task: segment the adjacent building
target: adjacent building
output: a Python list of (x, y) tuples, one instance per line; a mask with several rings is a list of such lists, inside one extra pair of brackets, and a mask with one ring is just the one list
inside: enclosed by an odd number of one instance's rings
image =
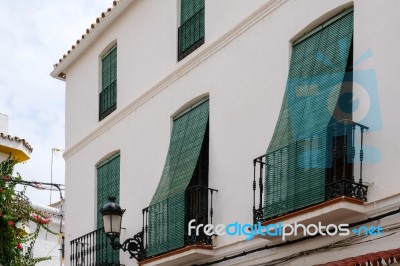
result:
[[(64, 199), (49, 206), (36, 203), (29, 201), (30, 204), (34, 209), (42, 212), (43, 216), (49, 219), (48, 227), (54, 234), (44, 230), (40, 230), (33, 249), (29, 253), (27, 248), (30, 248), (30, 242), (25, 243), (23, 247), (25, 253), (34, 258), (43, 257), (51, 257), (51, 259), (43, 262), (38, 263), (38, 265), (63, 265), (63, 233), (64, 229), (63, 210)], [(9, 131), (8, 116), (4, 114), (0, 114), (0, 162), (5, 160), (10, 157), (14, 159), (19, 163), (22, 163), (30, 159), (30, 156), (33, 150), (31, 146), (26, 140), (16, 136), (9, 135)], [(37, 224), (30, 220), (28, 224), (17, 223), (16, 226), (24, 230), (29, 233), (35, 232)], [(30, 200), (27, 197), (26, 200)]]
[[(54, 67), (51, 76), (66, 82), (66, 194), (65, 265), (363, 265), (394, 264), (400, 262), (400, 190), (397, 134), (399, 127), (397, 120), (399, 91), (396, 87), (400, 58), (396, 51), (400, 38), (399, 1), (357, 0), (213, 0), (169, 0), (165, 1), (119, 0), (99, 16)], [(113, 196), (125, 210), (119, 242), (126, 245), (112, 247), (104, 232), (100, 208)]]
[[(31, 256), (36, 257), (51, 257), (50, 259), (42, 262), (37, 263), (37, 265), (50, 266), (55, 266), (64, 265), (64, 256), (63, 252), (64, 246), (64, 240), (63, 236), (64, 232), (64, 228), (63, 205), (65, 204), (65, 200), (63, 199), (50, 205), (44, 205), (31, 202), (32, 207), (37, 210), (41, 211), (44, 217), (48, 218), (48, 228), (52, 233), (42, 229), (39, 233), (35, 241), (35, 244), (31, 253)], [(27, 230), (31, 232), (35, 232), (37, 226), (34, 222), (30, 222), (27, 226)]]
[(11, 155), (18, 162), (23, 162), (29, 159), (31, 153), (33, 149), (30, 145), (25, 139), (15, 136), (9, 135), (8, 116), (0, 113), (0, 161), (4, 161)]

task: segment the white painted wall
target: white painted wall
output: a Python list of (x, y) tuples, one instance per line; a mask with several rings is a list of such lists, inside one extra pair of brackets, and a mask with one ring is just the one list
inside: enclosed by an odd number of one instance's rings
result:
[[(178, 67), (188, 61), (189, 57), (177, 63), (177, 29), (179, 25), (178, 0), (161, 1), (153, 0), (136, 0), (127, 9), (98, 39), (79, 59), (79, 64), (75, 63), (66, 71), (67, 75), (66, 105), (84, 105), (73, 109), (66, 107), (69, 111), (66, 115), (66, 132), (70, 137), (66, 138), (66, 148), (70, 147), (97, 127), (98, 123), (97, 95), (101, 85), (98, 70), (101, 66), (100, 56), (108, 45), (117, 39), (118, 46), (118, 87), (127, 89), (118, 90), (118, 110), (122, 109), (145, 92)], [(224, 8), (225, 1), (206, 1), (206, 16), (206, 30), (205, 45), (210, 44), (237, 24), (245, 17), (262, 5), (267, 0), (258, 0), (251, 3), (245, 0), (229, 1), (229, 8)], [(129, 66), (128, 70), (122, 66)], [(199, 50), (203, 49), (204, 45)]]
[[(395, 11), (400, 7), (400, 2), (393, 0), (388, 1), (383, 4), (378, 1), (368, 0), (366, 1), (355, 1), (355, 29), (363, 29), (355, 32), (354, 41), (356, 43), (354, 59), (360, 58), (365, 51), (370, 50), (374, 56), (355, 66), (355, 70), (361, 70), (372, 69), (376, 74), (377, 89), (379, 99), (370, 99), (374, 104), (378, 101), (381, 117), (382, 124), (381, 128), (374, 129), (372, 124), (372, 129), (366, 136), (367, 145), (374, 147), (377, 151), (372, 158), (371, 153), (366, 158), (377, 162), (365, 165), (365, 175), (371, 184), (369, 192), (369, 197), (371, 200), (384, 197), (399, 192), (398, 186), (392, 184), (399, 184), (398, 178), (399, 166), (396, 162), (398, 161), (400, 144), (397, 140), (397, 131), (399, 130), (398, 115), (399, 106), (397, 102), (399, 95), (396, 78), (400, 63), (400, 56), (396, 51), (397, 45), (399, 41), (400, 31), (400, 24)], [(373, 22), (371, 17), (379, 17), (379, 21)], [(361, 108), (368, 108), (368, 104), (367, 106)]]
[[(46, 266), (57, 266), (64, 265), (60, 260), (60, 248), (61, 248), (60, 244), (61, 238), (57, 233), (61, 232), (60, 231), (60, 219), (53, 217), (52, 221), (49, 225), (49, 229), (56, 234), (50, 233), (43, 229), (41, 229), (37, 238), (33, 250), (33, 254), (32, 252), (34, 258), (42, 257), (46, 257), (50, 256), (52, 259), (37, 263), (37, 265)], [(29, 225), (29, 229), (32, 234), (36, 229), (36, 225), (30, 221)], [(61, 229), (63, 232), (64, 228), (64, 224)]]
[[(96, 164), (110, 152), (121, 150), (121, 206), (127, 210), (124, 216), (122, 239), (130, 237), (141, 229), (141, 210), (148, 205), (159, 181), (168, 149), (171, 126), (171, 116), (185, 104), (200, 95), (210, 94), (210, 151), (209, 186), (220, 190), (215, 197), (215, 223), (252, 222), (252, 159), (265, 152), (272, 135), (278, 116), (287, 78), (292, 40), (306, 29), (311, 29), (353, 3), (346, 0), (308, 0), (286, 1), (249, 27), (239, 28), (231, 38), (218, 39), (226, 32), (246, 17), (260, 6), (264, 1), (228, 1), (206, 1), (206, 43), (195, 52), (180, 62), (176, 61), (177, 1), (165, 1), (148, 0), (134, 2), (66, 72), (66, 192), (68, 199), (66, 206), (66, 258), (69, 258), (68, 242), (95, 229), (96, 205), (95, 191), (96, 187)], [(369, 202), (400, 192), (396, 177), (400, 167), (397, 162), (400, 143), (396, 141), (399, 127), (397, 121), (399, 91), (396, 87), (400, 56), (397, 52), (400, 29), (400, 22), (396, 13), (400, 6), (400, 1), (355, 0), (354, 60), (369, 48), (375, 56), (355, 66), (355, 70), (372, 69), (376, 72), (381, 116), (383, 125), (380, 130), (365, 134), (365, 144), (377, 147), (382, 155), (379, 163), (366, 164), (364, 170), (365, 180), (370, 183)], [(118, 109), (107, 118), (98, 123), (99, 57), (105, 47), (117, 38), (118, 44)], [(216, 243), (220, 246), (234, 242), (240, 238), (220, 237)], [(132, 263), (126, 254), (121, 253), (122, 264)], [(154, 86), (169, 74), (174, 78), (162, 81), (167, 85)], [(217, 49), (214, 42), (225, 43)], [(290, 248), (280, 253), (290, 254)], [(227, 252), (234, 249), (227, 247)]]

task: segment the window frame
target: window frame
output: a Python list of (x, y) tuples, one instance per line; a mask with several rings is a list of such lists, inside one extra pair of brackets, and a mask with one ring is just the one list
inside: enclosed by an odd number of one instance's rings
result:
[[(99, 86), (100, 87), (99, 94), (99, 106), (98, 104), (99, 112), (99, 121), (101, 121), (117, 109), (117, 91), (118, 69), (118, 59), (117, 44), (114, 44), (106, 53), (101, 56), (100, 67), (99, 71), (100, 75)], [(109, 75), (109, 81), (105, 86), (105, 72), (110, 72), (106, 74)], [(106, 62), (108, 65), (107, 67)]]
[(181, 3), (184, 1), (189, 1), (191, 0), (181, 0), (179, 7), (179, 24), (177, 36), (177, 56), (178, 62), (180, 61), (196, 50), (198, 48), (205, 42), (205, 0), (201, 0), (191, 1), (193, 3), (203, 2), (199, 6), (200, 8), (192, 7), (192, 13), (187, 19), (183, 20), (182, 18), (184, 5)]

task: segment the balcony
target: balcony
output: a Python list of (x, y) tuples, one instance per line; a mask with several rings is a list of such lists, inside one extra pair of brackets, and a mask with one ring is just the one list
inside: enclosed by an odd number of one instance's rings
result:
[[(206, 187), (196, 185), (186, 189), (184, 197), (184, 214), (182, 226), (182, 230), (178, 232), (182, 237), (182, 245), (180, 245), (162, 252), (156, 251), (159, 245), (166, 244), (164, 241), (168, 240), (168, 232), (171, 232), (170, 224), (166, 223), (158, 223), (157, 218), (153, 218), (153, 225), (149, 225), (149, 215), (158, 215), (151, 212), (151, 205), (143, 210), (143, 223), (142, 230), (115, 250), (104, 232), (103, 228), (98, 229), (76, 239), (71, 241), (71, 254), (70, 258), (71, 266), (111, 266), (122, 265), (119, 261), (119, 251), (120, 247), (124, 251), (129, 251), (131, 257), (139, 261), (141, 265), (169, 265), (172, 261), (174, 265), (182, 264), (207, 257), (212, 255), (212, 236), (208, 236), (203, 233), (196, 235), (194, 229), (189, 236), (187, 227), (189, 222), (194, 219), (193, 226), (200, 224), (213, 224), (213, 195), (217, 190)], [(162, 234), (161, 238), (158, 238), (158, 233)], [(175, 222), (181, 218), (175, 217)], [(153, 235), (148, 231), (153, 229)]]
[[(322, 131), (314, 134), (276, 152), (258, 157), (253, 160), (254, 169), (253, 186), (253, 222), (271, 223), (284, 220), (288, 222), (300, 221), (310, 223), (318, 221), (332, 222), (332, 219), (345, 219), (359, 215), (363, 215), (361, 206), (367, 199), (368, 188), (363, 182), (363, 163), (364, 157), (363, 142), (364, 132), (369, 128), (349, 120), (343, 120), (332, 124)], [(355, 161), (356, 154), (360, 157), (356, 167)], [(297, 219), (290, 219), (296, 215)]]
[(104, 232), (103, 227), (93, 231), (70, 242), (71, 252), (70, 261), (72, 266), (117, 266), (124, 265), (119, 263), (119, 251), (113, 250)]
[(116, 110), (117, 102), (117, 80), (116, 80), (111, 83), (111, 84), (101, 91), (99, 98), (99, 122), (110, 114), (115, 110)]
[(178, 30), (178, 61), (183, 59), (203, 44), (204, 44), (205, 25), (204, 14), (204, 8), (201, 9), (189, 19), (180, 26)]
[[(206, 187), (195, 185), (185, 190), (184, 222), (183, 227), (177, 226), (184, 231), (177, 231), (182, 237), (181, 244), (167, 250), (158, 249), (159, 247), (166, 244), (164, 240), (169, 239), (168, 233), (163, 234), (171, 231), (171, 223), (159, 223), (160, 218), (153, 218), (154, 221), (150, 221), (158, 227), (162, 228), (163, 233), (156, 228), (153, 228), (153, 235), (149, 232), (149, 214), (153, 217), (159, 214), (151, 214), (151, 207), (143, 208), (143, 226), (141, 234), (143, 238), (144, 255), (141, 261), (140, 265), (151, 265), (155, 263), (158, 265), (168, 265), (173, 261), (174, 265), (181, 263), (183, 264), (192, 261), (204, 258), (212, 255), (212, 236), (208, 236), (203, 233), (196, 235), (195, 229), (188, 235), (188, 223), (192, 220), (196, 220), (191, 224), (194, 226), (201, 224), (212, 224), (214, 211), (213, 206), (213, 195), (217, 190)], [(161, 239), (154, 236), (155, 233), (161, 233)]]

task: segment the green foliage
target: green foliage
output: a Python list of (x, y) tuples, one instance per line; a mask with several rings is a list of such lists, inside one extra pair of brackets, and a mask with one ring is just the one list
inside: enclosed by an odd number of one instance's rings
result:
[[(16, 186), (22, 179), (19, 173), (14, 173), (14, 168), (16, 161), (9, 157), (8, 159), (0, 163), (0, 265), (15, 266), (32, 266), (41, 261), (47, 260), (51, 257), (32, 258), (31, 252), (41, 229), (51, 232), (48, 227), (49, 220), (39, 211), (34, 210), (30, 205), (27, 197), (25, 196), (26, 186), (20, 191), (16, 190)], [(34, 232), (28, 234), (22, 229), (15, 225), (26, 225), (30, 222), (36, 224), (36, 228)], [(28, 246), (27, 250), (23, 250), (23, 246)]]

